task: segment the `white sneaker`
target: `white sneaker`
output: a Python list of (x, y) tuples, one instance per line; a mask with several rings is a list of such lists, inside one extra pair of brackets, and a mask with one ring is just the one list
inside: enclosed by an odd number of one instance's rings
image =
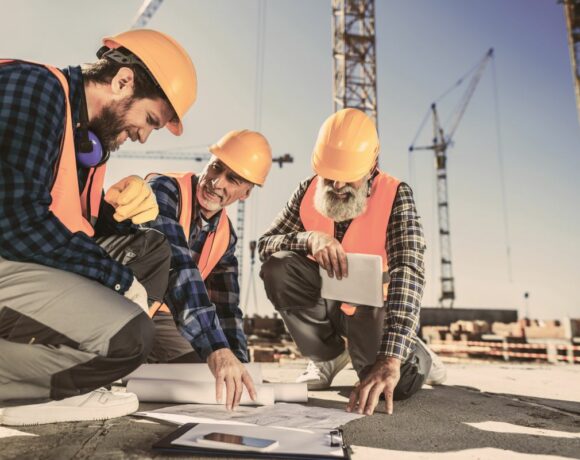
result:
[(308, 390), (323, 390), (329, 388), (335, 376), (349, 363), (350, 359), (349, 353), (346, 349), (342, 354), (332, 360), (326, 361), (321, 361), (317, 362), (310, 360), (305, 371), (296, 380), (297, 383), (306, 383)]
[(46, 403), (7, 407), (2, 409), (0, 421), (0, 425), (16, 426), (45, 424), (49, 423), (96, 420), (103, 420), (128, 415), (137, 411), (139, 402), (136, 395), (132, 393), (117, 393), (102, 389), (98, 389), (89, 393), (56, 401), (51, 401)]
[(430, 370), (426, 379), (425, 383), (429, 385), (440, 385), (444, 383), (446, 379), (447, 375), (446, 368), (440, 357), (433, 351), (423, 342), (417, 338), (417, 343), (425, 349), (429, 354), (432, 360), (432, 364)]

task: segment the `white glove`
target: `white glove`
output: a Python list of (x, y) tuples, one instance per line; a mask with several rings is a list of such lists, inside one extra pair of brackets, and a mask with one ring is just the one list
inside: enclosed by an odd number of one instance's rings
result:
[(128, 290), (124, 294), (124, 296), (138, 305), (148, 314), (148, 299), (146, 290), (142, 284), (141, 284), (135, 276), (131, 285)]

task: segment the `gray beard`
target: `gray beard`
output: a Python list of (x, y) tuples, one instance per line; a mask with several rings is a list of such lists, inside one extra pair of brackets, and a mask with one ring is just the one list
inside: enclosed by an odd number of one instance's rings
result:
[(320, 213), (336, 222), (341, 222), (354, 219), (365, 212), (367, 203), (367, 196), (369, 188), (369, 184), (366, 179), (358, 190), (350, 186), (345, 186), (342, 190), (348, 191), (351, 194), (345, 199), (338, 198), (335, 194), (333, 187), (325, 184), (323, 179), (319, 177), (315, 192), (314, 201), (315, 209)]

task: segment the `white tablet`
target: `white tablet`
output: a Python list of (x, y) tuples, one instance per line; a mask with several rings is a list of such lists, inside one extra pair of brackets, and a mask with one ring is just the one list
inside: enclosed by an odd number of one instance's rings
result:
[(337, 281), (336, 277), (330, 278), (326, 270), (320, 267), (320, 273), (322, 281), (321, 297), (326, 299), (337, 300), (342, 302), (375, 307), (383, 307), (383, 289), (382, 258), (378, 255), (359, 254), (347, 253), (348, 273), (348, 277)]

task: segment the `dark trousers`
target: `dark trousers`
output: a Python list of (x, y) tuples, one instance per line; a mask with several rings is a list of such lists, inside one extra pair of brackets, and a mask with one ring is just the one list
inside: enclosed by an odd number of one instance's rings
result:
[[(281, 251), (272, 255), (262, 266), (260, 275), (263, 279), (267, 296), (281, 316), (298, 347), (303, 355), (314, 361), (325, 361), (333, 359), (340, 355), (347, 345), (352, 364), (360, 379), (364, 378), (375, 362), (384, 330), (385, 308), (359, 306), (353, 316), (347, 316), (339, 309), (341, 302), (320, 298), (321, 282), (318, 264), (304, 256), (288, 251)], [(424, 346), (417, 346), (401, 367), (401, 377), (394, 394), (395, 399), (406, 399), (420, 389), (431, 367), (431, 358)]]
[[(45, 398), (58, 399), (86, 393), (121, 378), (136, 369), (148, 356), (153, 342), (154, 330), (152, 322), (139, 306), (97, 282), (72, 273), (37, 264), (10, 261), (0, 258), (0, 400)], [(167, 285), (170, 250), (164, 236), (157, 232), (146, 231), (127, 236), (106, 238), (106, 245), (142, 279), (151, 299), (162, 298)]]

